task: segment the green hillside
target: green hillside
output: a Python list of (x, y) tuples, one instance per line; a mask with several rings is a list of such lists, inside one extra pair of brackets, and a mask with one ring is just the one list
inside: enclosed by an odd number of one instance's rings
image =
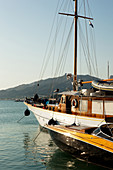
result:
[[(32, 97), (37, 93), (39, 95), (43, 96), (47, 96), (52, 93), (55, 89), (59, 89), (61, 91), (59, 92), (70, 90), (72, 90), (72, 79), (68, 80), (67, 81), (66, 75), (63, 76), (55, 78), (51, 78), (43, 80), (38, 81), (40, 82), (35, 82), (28, 84), (23, 84), (13, 88), (10, 88), (5, 90), (1, 90), (0, 93), (0, 97), (1, 101), (3, 99), (17, 99), (21, 98)], [(89, 76), (90, 75), (81, 75), (83, 76), (78, 76), (77, 79), (81, 79), (85, 81), (92, 80), (98, 79), (97, 78)], [(90, 84), (86, 84), (88, 85), (84, 85), (84, 88), (89, 88), (90, 86)], [(39, 86), (36, 85), (39, 84)]]

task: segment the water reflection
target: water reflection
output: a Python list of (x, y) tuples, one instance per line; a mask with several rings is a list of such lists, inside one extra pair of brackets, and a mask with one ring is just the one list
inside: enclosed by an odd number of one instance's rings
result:
[(33, 138), (31, 138), (29, 133), (24, 133), (24, 139), (23, 141), (24, 145), (23, 147), (25, 151), (25, 164), (38, 165), (38, 166), (42, 164), (42, 166), (46, 166), (47, 162), (48, 162), (52, 155), (55, 151), (57, 147), (55, 145), (52, 141), (49, 135), (49, 134), (42, 132), (41, 132), (37, 139), (33, 143)]
[[(82, 162), (77, 160), (66, 153), (59, 150), (58, 148), (53, 142), (48, 134), (44, 132), (41, 132), (37, 139), (33, 143), (33, 136), (29, 136), (31, 135), (28, 133), (24, 133), (24, 141), (23, 139), (25, 154), (25, 163), (26, 165), (30, 165), (35, 168), (36, 167), (41, 170), (43, 168), (51, 170), (60, 170), (58, 169), (65, 170), (63, 169), (68, 170), (74, 169), (73, 170), (77, 169), (80, 170), (86, 170), (84, 169), (90, 170), (90, 169), (92, 170), (96, 168), (96, 170), (99, 170), (104, 169), (100, 167), (95, 165), (89, 164), (86, 162)], [(35, 135), (37, 135), (39, 132), (39, 128), (38, 131)]]

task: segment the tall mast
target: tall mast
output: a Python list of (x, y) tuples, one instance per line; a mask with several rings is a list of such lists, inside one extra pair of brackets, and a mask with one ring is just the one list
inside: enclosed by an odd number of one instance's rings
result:
[(75, 23), (74, 32), (74, 70), (73, 85), (73, 90), (77, 90), (78, 85), (77, 84), (77, 26), (78, 16), (80, 18), (92, 20), (94, 19), (89, 17), (83, 16), (78, 15), (77, 9), (78, 5), (78, 0), (72, 0), (75, 1), (75, 13), (74, 14), (60, 13), (62, 12), (58, 13), (62, 15), (73, 16), (74, 18), (74, 25)]
[(108, 62), (108, 80), (109, 78), (109, 60)]
[(77, 0), (75, 0), (75, 14), (74, 19), (75, 23), (74, 30), (74, 72), (73, 85), (73, 90), (76, 90), (77, 76), (77, 22), (78, 18), (77, 7)]

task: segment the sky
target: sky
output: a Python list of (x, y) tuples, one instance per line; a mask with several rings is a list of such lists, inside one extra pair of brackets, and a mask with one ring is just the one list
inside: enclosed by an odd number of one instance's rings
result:
[[(50, 27), (52, 22), (58, 0), (0, 0), (0, 90), (9, 88), (17, 86), (23, 84), (31, 83), (40, 79), (40, 71), (42, 67), (43, 58), (45, 54), (45, 50), (47, 46), (50, 31)], [(113, 61), (113, 0), (90, 0), (91, 8), (93, 15), (94, 19), (94, 23), (96, 47), (96, 52), (99, 72), (99, 76), (103, 78), (107, 78), (107, 63), (109, 60), (110, 66), (110, 74), (113, 74), (113, 65), (112, 67)], [(68, 71), (69, 72), (73, 72), (72, 67), (72, 63), (67, 62), (67, 66), (65, 67), (64, 74)], [(44, 78), (50, 77), (49, 72), (45, 74)], [(85, 67), (84, 65), (84, 70), (88, 70)]]

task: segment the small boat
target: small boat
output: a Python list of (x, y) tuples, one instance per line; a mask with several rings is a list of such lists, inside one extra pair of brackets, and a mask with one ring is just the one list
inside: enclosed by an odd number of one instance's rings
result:
[(103, 81), (99, 80), (101, 81), (92, 81), (92, 85), (94, 88), (99, 90), (109, 92), (107, 91), (112, 92), (113, 92), (113, 83), (107, 82), (108, 81)]
[(15, 102), (24, 102), (24, 99), (16, 99)]
[(79, 126), (73, 125), (68, 126), (54, 125), (46, 125), (45, 127), (49, 132), (51, 136), (52, 139), (60, 149), (66, 152), (79, 159), (89, 162), (93, 163), (109, 168), (113, 168), (113, 124), (111, 123), (109, 124), (104, 124), (98, 127)]

